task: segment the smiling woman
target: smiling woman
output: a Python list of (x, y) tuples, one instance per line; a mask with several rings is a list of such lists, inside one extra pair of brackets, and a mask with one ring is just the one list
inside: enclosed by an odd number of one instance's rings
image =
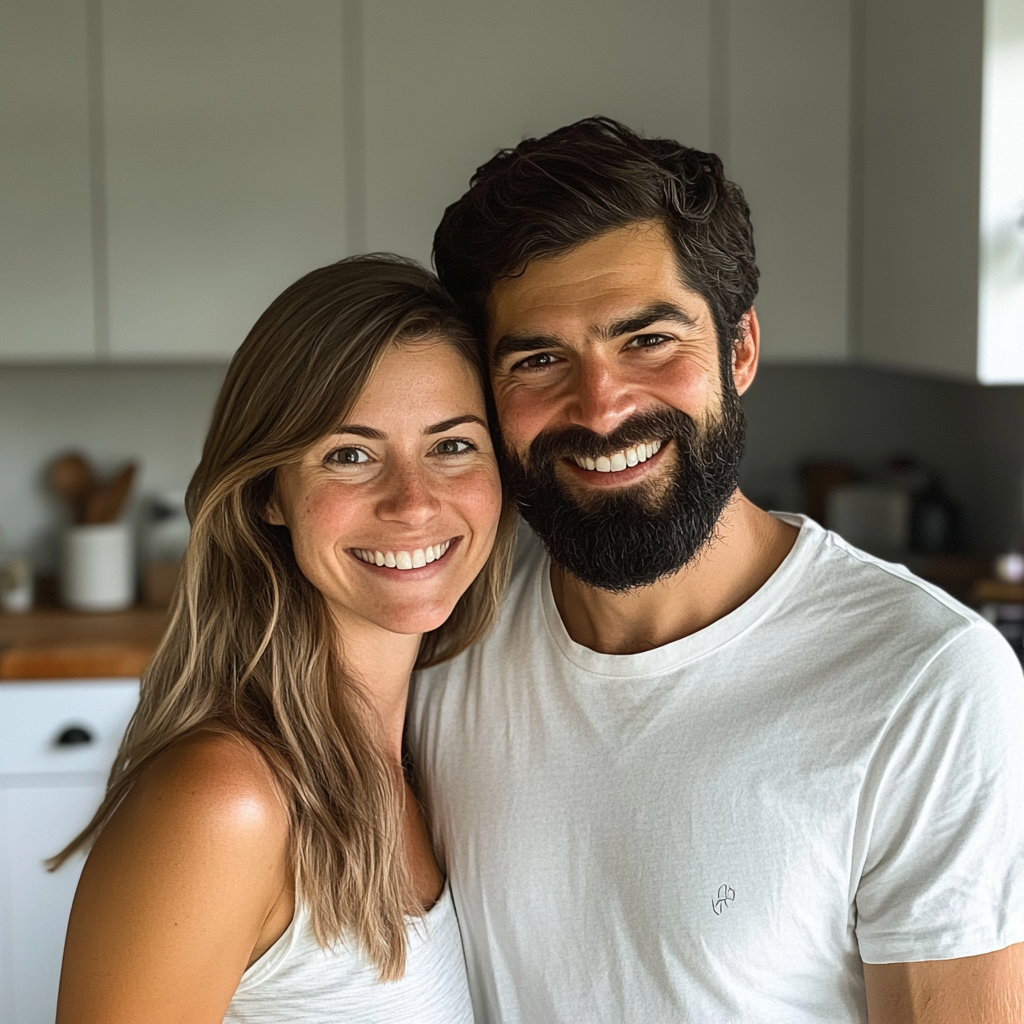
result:
[(286, 290), (262, 316), (232, 361), (188, 497), (192, 534), (168, 632), (143, 685), (140, 707), (126, 735), (104, 801), (89, 827), (54, 862), (92, 843), (69, 923), (57, 1016), (60, 1024), (181, 1021), (472, 1021), (452, 900), (433, 856), (401, 742), (410, 671), (456, 654), (489, 628), (508, 567), (515, 517), (502, 496), (489, 428), (478, 348), (431, 274), (395, 257), (364, 257), (314, 271)]

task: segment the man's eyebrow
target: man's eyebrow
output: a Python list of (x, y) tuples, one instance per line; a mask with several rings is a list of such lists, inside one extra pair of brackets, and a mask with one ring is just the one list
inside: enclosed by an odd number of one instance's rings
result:
[(602, 337), (609, 339), (642, 331), (657, 322), (668, 321), (687, 327), (697, 327), (696, 319), (679, 306), (669, 302), (656, 302), (634, 313), (611, 322), (596, 329)]
[[(690, 328), (698, 326), (698, 321), (688, 312), (671, 302), (655, 302), (633, 313), (596, 328), (596, 333), (603, 338), (609, 339), (641, 331), (657, 322), (669, 321)], [(520, 335), (509, 333), (501, 337), (496, 343), (491, 355), (492, 364), (498, 365), (508, 356), (564, 347), (564, 343), (557, 337), (549, 335)]]
[(558, 338), (548, 335), (517, 335), (513, 333), (504, 335), (497, 341), (491, 354), (491, 363), (497, 365), (509, 356), (517, 354), (536, 352), (541, 350), (564, 347), (562, 342)]
[(473, 414), (463, 414), (430, 426), (425, 430), (425, 434), (431, 435), (445, 432), (463, 423), (476, 423), (487, 429), (488, 425), (485, 420), (478, 416)]

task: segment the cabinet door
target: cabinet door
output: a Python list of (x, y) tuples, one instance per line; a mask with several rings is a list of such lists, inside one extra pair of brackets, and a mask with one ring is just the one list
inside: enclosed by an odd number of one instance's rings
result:
[(4, 1024), (41, 1024), (54, 1019), (62, 954), (68, 916), (84, 858), (78, 856), (54, 873), (47, 872), (42, 862), (60, 850), (90, 820), (104, 793), (104, 776), (75, 776), (58, 783), (0, 785), (0, 923), (0, 1003)]
[(498, 150), (586, 116), (604, 113), (648, 134), (666, 135), (703, 149), (709, 145), (709, 0), (634, 0), (630, 4), (606, 0), (520, 0), (482, 4), (475, 0), (375, 0), (364, 5), (367, 226), (369, 249), (393, 250), (429, 263), (433, 234), (445, 207), (465, 192), (472, 172)]
[(1017, 0), (988, 0), (985, 6), (985, 42), (981, 147), (980, 257), (978, 331), (978, 379), (985, 384), (1024, 383), (1024, 217), (1024, 6)]
[(114, 359), (224, 359), (239, 345), (262, 310), (287, 285), (306, 272), (347, 255), (342, 149), (341, 4), (335, 0), (284, 3), (272, 0), (105, 0), (102, 6), (110, 296), (110, 350)]
[(763, 356), (766, 361), (838, 362), (848, 357), (848, 278), (850, 155), (851, 0), (728, 0), (727, 81), (722, 83), (726, 113), (724, 157), (728, 174), (741, 185), (751, 206), (761, 280), (757, 308), (763, 332)]
[(92, 359), (95, 355), (91, 239), (86, 0), (1, 0), (0, 5), (0, 360)]

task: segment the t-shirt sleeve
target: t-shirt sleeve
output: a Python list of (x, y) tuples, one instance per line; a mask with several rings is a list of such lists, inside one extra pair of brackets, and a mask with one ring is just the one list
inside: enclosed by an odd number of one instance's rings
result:
[(978, 621), (955, 636), (924, 666), (887, 724), (864, 783), (859, 830), (864, 839), (860, 879), (856, 895), (856, 929), (862, 960), (873, 964), (955, 958), (990, 952), (1024, 940), (1024, 679), (1015, 655), (997, 631)]

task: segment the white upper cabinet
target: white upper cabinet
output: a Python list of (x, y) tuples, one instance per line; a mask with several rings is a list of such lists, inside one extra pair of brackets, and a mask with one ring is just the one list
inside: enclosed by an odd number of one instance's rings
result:
[(92, 359), (94, 352), (94, 336), (89, 147), (89, 96), (86, 0), (1, 0), (0, 5), (0, 360)]
[(756, 307), (762, 329), (762, 359), (771, 362), (838, 362), (848, 357), (850, 208), (851, 0), (727, 0), (718, 11), (728, 44), (722, 47), (724, 68), (714, 77), (715, 143), (721, 150), (728, 175), (742, 187), (751, 207), (761, 279)]
[(342, 5), (338, 0), (146, 0), (104, 0), (102, 7), (104, 116), (109, 274), (109, 349), (112, 359), (222, 359), (230, 355), (274, 296), (303, 273), (347, 255), (343, 154)]
[(710, 0), (510, 0), (501, 4), (475, 0), (371, 0), (363, 4), (364, 38), (367, 248), (398, 251), (429, 263), (433, 234), (446, 206), (464, 194), (473, 171), (499, 150), (589, 115), (604, 114), (645, 133), (668, 136), (700, 148), (709, 148), (710, 62)]
[(1024, 42), (1024, 4), (1019, 0), (867, 0), (865, 41), (863, 334), (860, 353), (866, 361), (993, 384), (1024, 382)]

